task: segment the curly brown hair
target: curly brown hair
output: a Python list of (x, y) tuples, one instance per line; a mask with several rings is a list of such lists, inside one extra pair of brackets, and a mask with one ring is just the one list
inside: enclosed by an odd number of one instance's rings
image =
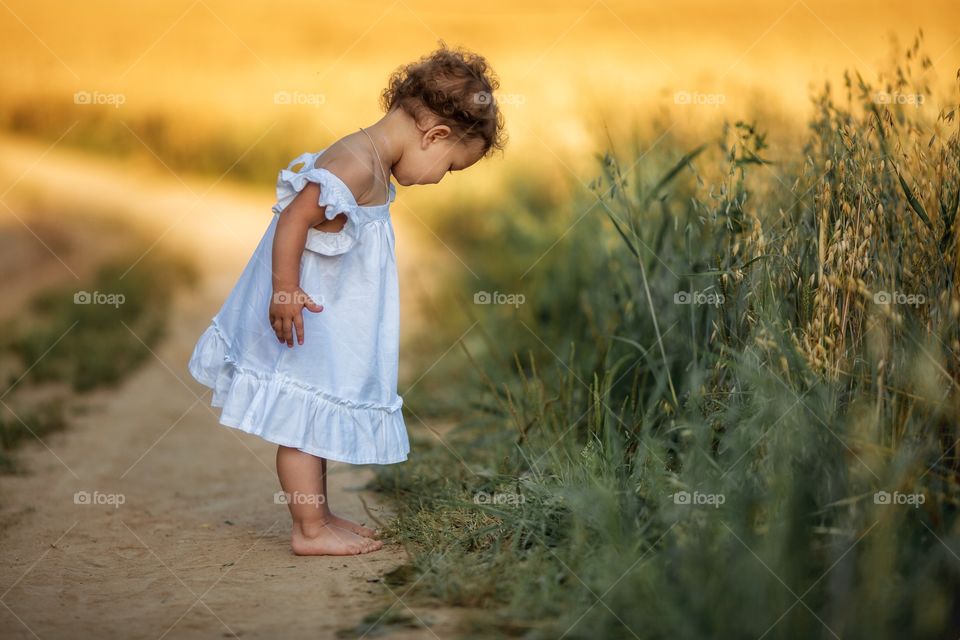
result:
[(503, 117), (495, 101), (494, 92), (499, 86), (498, 78), (482, 56), (459, 47), (451, 49), (440, 39), (440, 48), (412, 63), (399, 67), (391, 74), (387, 88), (380, 95), (380, 105), (387, 113), (396, 107), (402, 108), (419, 124), (425, 108), (439, 119), (437, 123), (449, 126), (454, 136), (466, 143), (479, 138), (483, 144), (483, 157), (490, 155), (493, 150), (503, 150), (507, 140)]

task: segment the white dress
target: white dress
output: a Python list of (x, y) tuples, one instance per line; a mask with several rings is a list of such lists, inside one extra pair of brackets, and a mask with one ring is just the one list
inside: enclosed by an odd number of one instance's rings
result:
[[(302, 154), (279, 172), (273, 218), (235, 286), (195, 346), (187, 368), (193, 377), (213, 390), (212, 406), (221, 408), (220, 423), (317, 456), (354, 464), (388, 464), (407, 460), (409, 444), (397, 388), (399, 344), (399, 295), (394, 233), (388, 207), (395, 197), (396, 189), (390, 181), (388, 201), (384, 205), (359, 206), (347, 185), (328, 169), (314, 167), (322, 151)], [(302, 311), (305, 339), (301, 346), (295, 337), (292, 349), (279, 341), (269, 321), (269, 305), (272, 294), (272, 245), (279, 215), (308, 181), (320, 184), (319, 205), (326, 205), (326, 219), (345, 212), (348, 221), (338, 233), (309, 228), (300, 267), (300, 287), (324, 308), (322, 312)]]

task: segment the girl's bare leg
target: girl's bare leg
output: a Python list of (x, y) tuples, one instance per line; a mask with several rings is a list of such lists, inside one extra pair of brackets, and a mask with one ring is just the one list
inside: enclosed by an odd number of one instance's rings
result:
[[(334, 515), (331, 510), (329, 512), (334, 524), (339, 527), (350, 531), (366, 538), (376, 538), (378, 534), (377, 531), (350, 520)], [(321, 457), (322, 465), (321, 473), (322, 477), (322, 489), (323, 495), (327, 495), (326, 474), (327, 476), (327, 460)]]
[(336, 525), (326, 503), (325, 460), (290, 447), (278, 446), (276, 463), (279, 480), (287, 498), (287, 504), (293, 520), (291, 543), (293, 552), (298, 555), (353, 555), (374, 551), (382, 547), (383, 542), (364, 537)]

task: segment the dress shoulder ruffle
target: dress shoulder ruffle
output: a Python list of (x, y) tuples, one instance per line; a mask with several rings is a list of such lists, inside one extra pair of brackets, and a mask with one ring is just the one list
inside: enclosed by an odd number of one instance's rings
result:
[[(336, 232), (327, 232), (311, 227), (308, 230), (306, 249), (330, 256), (340, 255), (350, 250), (357, 242), (359, 235), (359, 224), (355, 217), (358, 206), (352, 194), (343, 181), (326, 169), (314, 167), (316, 157), (320, 154), (307, 152), (297, 157), (284, 169), (279, 171), (276, 189), (277, 203), (271, 208), (274, 214), (281, 214), (308, 182), (315, 182), (321, 187), (317, 205), (325, 206), (325, 216), (329, 221), (341, 213), (347, 214), (347, 222), (341, 230)], [(294, 171), (295, 166), (302, 163), (303, 167)]]

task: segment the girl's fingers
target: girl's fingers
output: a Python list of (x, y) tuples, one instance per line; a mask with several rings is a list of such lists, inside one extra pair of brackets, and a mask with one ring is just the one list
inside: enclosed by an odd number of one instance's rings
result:
[(271, 325), (280, 343), (286, 342), (289, 347), (293, 347), (294, 335), (294, 328), (295, 330), (298, 344), (303, 344), (305, 339), (304, 330), (304, 325), (302, 315), (302, 309), (299, 309), (293, 313), (292, 317), (279, 316), (271, 316)]
[(299, 310), (293, 319), (296, 330), (298, 340), (298, 344), (302, 345), (304, 341), (304, 334), (302, 314)]

